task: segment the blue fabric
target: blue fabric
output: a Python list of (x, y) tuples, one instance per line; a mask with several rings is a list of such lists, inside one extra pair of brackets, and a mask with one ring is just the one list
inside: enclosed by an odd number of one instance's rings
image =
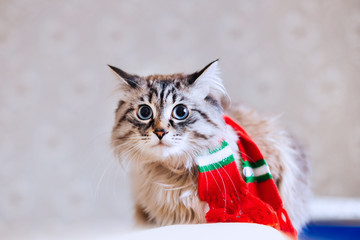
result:
[(299, 240), (351, 240), (353, 239), (360, 240), (360, 222), (314, 222), (307, 225), (299, 236)]

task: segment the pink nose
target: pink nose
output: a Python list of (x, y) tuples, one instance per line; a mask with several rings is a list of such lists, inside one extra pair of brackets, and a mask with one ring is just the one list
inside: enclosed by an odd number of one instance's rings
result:
[(158, 128), (154, 130), (154, 134), (156, 134), (160, 141), (164, 136), (164, 135), (168, 133), (165, 129)]

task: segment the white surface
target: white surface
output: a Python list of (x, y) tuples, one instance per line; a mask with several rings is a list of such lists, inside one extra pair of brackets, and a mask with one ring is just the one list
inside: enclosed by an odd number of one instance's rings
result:
[(120, 238), (123, 240), (152, 239), (160, 239), (183, 240), (195, 239), (198, 240), (204, 239), (209, 240), (240, 239), (279, 239), (277, 240), (288, 239), (283, 234), (273, 228), (263, 225), (244, 223), (217, 223), (215, 224), (182, 225), (180, 225), (163, 227), (154, 229), (141, 231), (123, 236)]
[[(166, 238), (186, 240), (191, 239), (202, 239), (198, 236), (205, 231), (211, 237), (205, 240), (212, 239), (221, 240), (228, 235), (232, 236), (236, 234), (242, 237), (252, 234), (252, 239), (265, 234), (267, 238), (276, 239), (278, 233), (273, 229), (268, 227), (242, 223), (211, 224), (203, 225), (190, 225), (172, 226), (147, 230), (138, 231), (132, 227), (132, 220), (129, 214), (123, 222), (119, 218), (103, 220), (99, 219), (89, 219), (89, 221), (46, 221), (38, 222), (32, 221), (0, 224), (0, 239), (13, 240), (39, 240), (58, 239), (95, 240), (100, 239), (104, 240), (117, 239), (123, 240), (142, 239), (164, 239)], [(309, 211), (312, 220), (352, 220), (360, 219), (360, 199), (342, 198), (319, 197), (312, 200)]]
[(185, 240), (194, 239), (199, 240), (203, 239), (212, 240), (234, 239), (234, 236), (238, 236), (237, 239), (268, 239), (286, 239), (283, 234), (270, 227), (262, 225), (245, 223), (226, 223), (204, 224), (182, 225), (176, 225), (144, 230), (136, 229), (127, 224), (114, 221), (110, 222), (99, 222), (88, 223), (74, 223), (70, 224), (58, 223), (49, 223), (42, 225), (34, 225), (22, 226), (22, 228), (6, 229), (6, 231), (0, 231), (0, 239), (13, 240), (99, 240), (129, 240), (144, 239), (149, 240), (154, 239), (159, 240), (163, 239), (180, 240)]

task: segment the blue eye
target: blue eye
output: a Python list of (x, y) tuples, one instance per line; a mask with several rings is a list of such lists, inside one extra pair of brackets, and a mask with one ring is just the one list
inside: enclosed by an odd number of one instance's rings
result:
[(150, 107), (147, 105), (141, 105), (138, 110), (137, 115), (139, 118), (139, 119), (143, 120), (147, 120), (151, 118), (152, 116), (152, 111), (151, 107)]
[(176, 106), (175, 106), (172, 112), (172, 116), (176, 119), (181, 120), (183, 120), (187, 118), (189, 114), (189, 110), (188, 109), (185, 105), (180, 104)]

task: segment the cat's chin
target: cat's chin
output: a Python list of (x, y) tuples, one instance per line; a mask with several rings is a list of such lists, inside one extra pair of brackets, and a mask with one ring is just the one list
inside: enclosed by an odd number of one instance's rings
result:
[(176, 151), (176, 147), (165, 143), (159, 142), (159, 143), (153, 146), (151, 150), (152, 154), (153, 154), (161, 158), (167, 158), (174, 154)]
[(147, 149), (147, 153), (150, 154), (153, 159), (157, 159), (161, 161), (165, 161), (170, 158), (177, 157), (178, 157), (184, 152), (180, 150), (182, 149), (177, 145), (172, 144), (167, 142), (158, 142)]

